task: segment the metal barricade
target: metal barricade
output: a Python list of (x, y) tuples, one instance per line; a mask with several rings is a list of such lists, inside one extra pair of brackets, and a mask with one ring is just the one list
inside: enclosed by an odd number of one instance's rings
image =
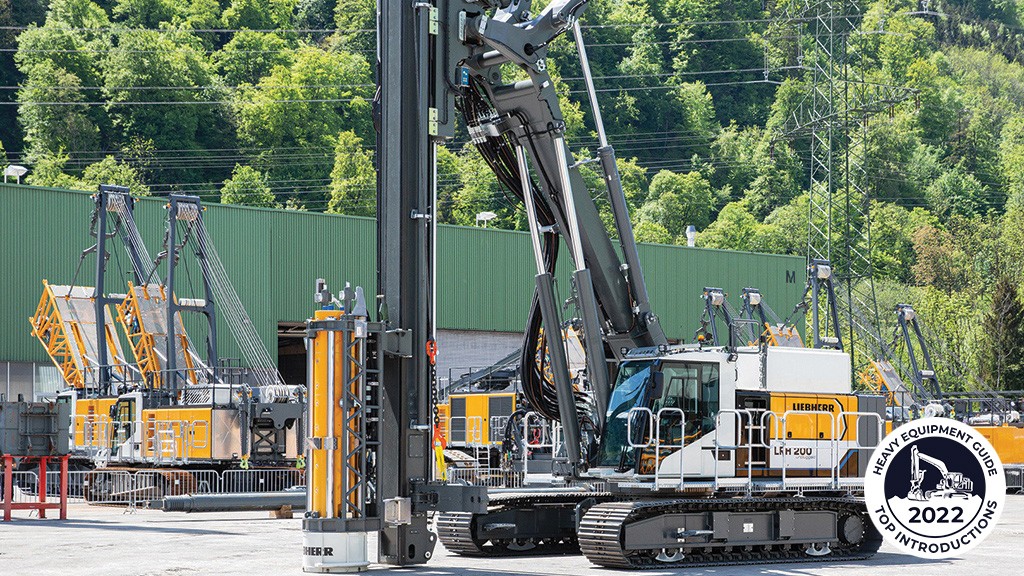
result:
[(221, 493), (255, 493), (281, 491), (297, 486), (305, 485), (305, 478), (302, 470), (291, 468), (267, 469), (231, 470), (225, 471), (222, 476)]
[[(38, 474), (33, 471), (11, 471), (12, 495), (12, 503), (22, 503), (39, 502), (38, 494), (39, 480)], [(2, 500), (4, 493), (4, 475), (0, 473), (0, 500)], [(0, 464), (0, 470), (2, 470), (2, 464)]]
[(127, 511), (134, 511), (137, 502), (135, 478), (134, 471), (97, 469), (83, 473), (83, 478), (81, 484), (82, 493), (86, 502), (91, 505), (127, 506)]
[[(68, 500), (81, 502), (85, 500), (84, 488), (83, 488), (86, 476), (90, 472), (77, 470), (68, 472)], [(55, 470), (49, 470), (47, 473), (47, 495), (48, 501), (51, 499), (59, 499), (60, 477), (60, 472)]]
[(193, 477), (193, 493), (200, 494), (207, 494), (220, 492), (221, 486), (221, 475), (218, 471), (212, 470), (190, 470), (189, 472)]

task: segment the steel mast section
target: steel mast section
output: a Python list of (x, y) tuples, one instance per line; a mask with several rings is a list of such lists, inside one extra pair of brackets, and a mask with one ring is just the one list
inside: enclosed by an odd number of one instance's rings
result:
[[(911, 367), (911, 379), (918, 396), (927, 399), (926, 402), (941, 400), (943, 396), (940, 388), (927, 343), (922, 333), (916, 311), (908, 304), (897, 304), (896, 311), (898, 327), (903, 337)], [(914, 347), (915, 339), (920, 348), (923, 363), (919, 363)]]
[[(98, 193), (93, 196), (96, 206), (93, 217), (93, 233), (96, 239), (96, 244), (82, 252), (83, 259), (88, 253), (95, 252), (97, 257), (96, 265), (94, 295), (94, 305), (96, 321), (96, 342), (99, 367), (98, 381), (99, 389), (106, 393), (111, 393), (111, 367), (105, 364), (108, 353), (108, 338), (106, 320), (108, 304), (119, 305), (124, 298), (119, 295), (106, 295), (105, 277), (106, 265), (110, 255), (106, 242), (120, 233), (124, 235), (124, 245), (129, 257), (136, 282), (145, 282), (148, 276), (152, 273), (153, 265), (141, 241), (134, 218), (134, 199), (130, 196), (128, 187), (102, 184), (98, 188)], [(107, 232), (108, 212), (115, 212), (115, 231)]]

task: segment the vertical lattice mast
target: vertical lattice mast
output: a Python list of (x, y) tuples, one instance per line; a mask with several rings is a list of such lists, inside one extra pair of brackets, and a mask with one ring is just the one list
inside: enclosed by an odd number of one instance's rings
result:
[(834, 276), (836, 302), (842, 326), (834, 326), (829, 314), (819, 314), (822, 325), (816, 327), (822, 334), (842, 338), (852, 356), (855, 370), (873, 358), (886, 358), (890, 356), (879, 329), (880, 322), (874, 290), (869, 217), (871, 192), (869, 183), (866, 148), (868, 119), (878, 113), (888, 110), (911, 95), (912, 90), (866, 82), (852, 76), (856, 71), (849, 62), (849, 43), (855, 35), (860, 16), (857, 4), (851, 0), (806, 0), (791, 4), (785, 19), (801, 31), (800, 37), (810, 39), (810, 52), (799, 56), (802, 66), (809, 71), (810, 87), (806, 97), (787, 125), (787, 135), (807, 138), (810, 150), (807, 261), (824, 260), (831, 262)]

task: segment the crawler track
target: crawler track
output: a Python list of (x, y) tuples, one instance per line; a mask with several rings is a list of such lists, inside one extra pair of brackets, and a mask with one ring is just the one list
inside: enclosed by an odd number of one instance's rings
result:
[[(881, 536), (874, 528), (861, 501), (844, 498), (746, 498), (737, 500), (719, 499), (701, 499), (619, 502), (606, 502), (592, 507), (583, 518), (578, 535), (581, 551), (591, 562), (605, 567), (625, 569), (646, 569), (699, 566), (738, 565), (756, 563), (805, 562), (865, 559), (873, 555), (881, 544)], [(821, 556), (808, 555), (803, 544), (776, 543), (757, 546), (745, 546), (711, 541), (667, 554), (662, 549), (640, 550), (624, 550), (624, 527), (630, 523), (664, 514), (703, 512), (760, 512), (780, 509), (799, 510), (834, 510), (840, 519), (856, 516), (863, 520), (863, 535), (854, 534), (848, 543), (842, 536), (830, 545), (831, 553)]]
[[(478, 515), (460, 512), (447, 512), (439, 515), (436, 523), (439, 539), (449, 551), (466, 556), (517, 556), (571, 554), (579, 554), (579, 546), (575, 536), (563, 533), (553, 534), (547, 537), (507, 538), (497, 539), (479, 538), (477, 523), (483, 521)], [(495, 495), (491, 497), (489, 515), (508, 510), (542, 507), (557, 507), (572, 510), (582, 501), (593, 497), (598, 502), (610, 499), (611, 495), (606, 493), (573, 492), (533, 494), (528, 493)]]

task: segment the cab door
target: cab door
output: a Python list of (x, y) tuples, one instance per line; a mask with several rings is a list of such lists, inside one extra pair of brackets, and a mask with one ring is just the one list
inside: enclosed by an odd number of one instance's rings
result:
[(111, 446), (111, 458), (123, 461), (129, 460), (134, 454), (135, 433), (138, 422), (136, 421), (137, 399), (133, 397), (121, 397), (111, 408), (112, 431)]
[[(714, 477), (716, 466), (721, 477), (733, 476), (732, 451), (719, 450), (717, 461), (714, 446), (716, 438), (720, 445), (729, 446), (735, 444), (735, 427), (727, 416), (721, 430), (717, 430), (721, 402), (719, 364), (715, 362), (665, 362), (661, 365), (655, 398), (651, 406), (657, 428), (653, 435), (661, 442), (659, 476), (679, 477), (681, 458), (684, 476)], [(650, 457), (655, 457), (654, 451), (650, 449)], [(678, 446), (685, 446), (680, 452)]]

